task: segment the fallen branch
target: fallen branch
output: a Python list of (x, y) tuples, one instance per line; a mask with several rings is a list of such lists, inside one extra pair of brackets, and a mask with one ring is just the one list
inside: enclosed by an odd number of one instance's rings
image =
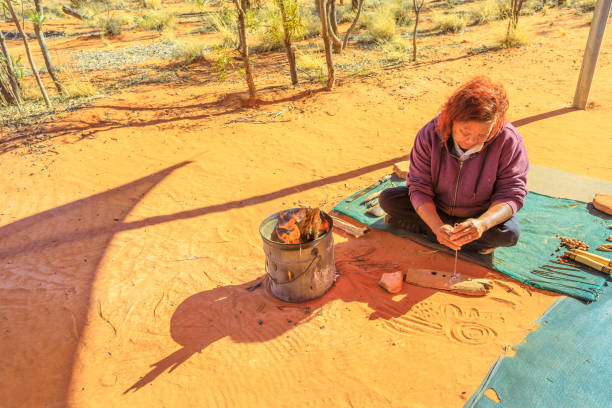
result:
[(62, 6), (62, 11), (66, 14), (81, 20), (84, 21), (85, 19), (85, 17), (79, 13), (65, 6)]

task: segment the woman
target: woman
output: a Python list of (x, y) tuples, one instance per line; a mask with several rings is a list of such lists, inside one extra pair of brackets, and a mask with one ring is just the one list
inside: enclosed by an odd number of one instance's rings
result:
[(410, 156), (410, 166), (406, 186), (387, 189), (380, 195), (379, 202), (387, 214), (386, 222), (416, 232), (426, 233), (430, 238), (454, 250), (463, 249), (489, 253), (496, 247), (516, 245), (520, 232), (519, 223), (515, 216), (522, 206), (527, 193), (526, 180), (529, 164), (525, 147), (521, 135), (507, 120), (505, 116), (508, 106), (506, 93), (502, 86), (494, 83), (488, 77), (476, 77), (459, 88), (448, 100), (439, 115), (428, 123), (418, 132)]

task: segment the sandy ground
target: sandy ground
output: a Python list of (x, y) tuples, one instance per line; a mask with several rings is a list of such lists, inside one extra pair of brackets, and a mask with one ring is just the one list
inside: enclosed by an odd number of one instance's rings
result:
[[(191, 82), (144, 86), (97, 100), (89, 107), (66, 115), (56, 121), (9, 132), (4, 129), (0, 167), (0, 332), (2, 405), (8, 407), (158, 407), (199, 406), (460, 407), (480, 383), (493, 363), (535, 328), (533, 323), (558, 297), (554, 294), (531, 289), (498, 273), (460, 261), (458, 272), (495, 280), (493, 291), (485, 298), (470, 298), (408, 285), (397, 295), (386, 294), (375, 283), (385, 268), (363, 269), (350, 262), (364, 252), (372, 264), (451, 270), (453, 259), (377, 230), (357, 239), (335, 230), (335, 258), (340, 277), (327, 294), (301, 308), (286, 308), (264, 287), (246, 291), (265, 274), (259, 223), (271, 213), (302, 204), (331, 209), (340, 199), (390, 172), (391, 164), (409, 153), (416, 130), (437, 113), (442, 102), (456, 86), (476, 74), (487, 74), (506, 85), (511, 100), (510, 119), (520, 126), (532, 163), (612, 181), (612, 78), (610, 29), (606, 35), (587, 111), (569, 111), (588, 30), (583, 17), (554, 20), (551, 15), (522, 20), (538, 39), (526, 48), (460, 57), (451, 54), (426, 63), (389, 70), (374, 78), (343, 80), (332, 93), (321, 92), (318, 83), (286, 88), (286, 76), (272, 75), (257, 79), (263, 101), (257, 109), (243, 110), (236, 102), (236, 92), (244, 91), (243, 83)], [(491, 33), (485, 28), (466, 33), (466, 37), (445, 36), (435, 41), (484, 42)], [(42, 133), (53, 136), (34, 149), (21, 145), (28, 136)]]

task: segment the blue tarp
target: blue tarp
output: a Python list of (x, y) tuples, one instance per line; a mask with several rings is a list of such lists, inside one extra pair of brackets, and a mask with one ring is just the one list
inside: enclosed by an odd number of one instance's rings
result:
[[(589, 204), (567, 199), (556, 198), (531, 192), (526, 197), (524, 206), (517, 214), (521, 227), (521, 233), (518, 245), (511, 247), (501, 247), (496, 249), (493, 257), (484, 257), (464, 251), (463, 257), (493, 268), (520, 281), (535, 287), (573, 296), (587, 301), (595, 301), (608, 277), (585, 267), (580, 270), (568, 272), (571, 276), (558, 274), (550, 275), (532, 272), (554, 261), (562, 252), (554, 252), (561, 242), (557, 235), (575, 238), (588, 243), (591, 252), (598, 246), (605, 242), (610, 230), (606, 228), (610, 221), (604, 214), (593, 209)], [(344, 200), (334, 207), (334, 211), (340, 212), (374, 228), (382, 229), (394, 234), (414, 239), (423, 244), (423, 237), (403, 232), (386, 224), (381, 217), (371, 217), (365, 214), (366, 208), (363, 202), (366, 197), (377, 191), (394, 186), (405, 185), (405, 180), (395, 179), (381, 185), (355, 200), (349, 201), (356, 193)], [(434, 246), (443, 251), (454, 253), (449, 248), (431, 242), (428, 246)]]
[[(537, 322), (541, 325), (537, 330), (529, 334), (522, 343), (514, 347), (516, 354), (509, 357), (503, 357), (498, 360), (478, 389), (464, 407), (479, 408), (572, 407), (604, 408), (612, 407), (612, 353), (610, 349), (610, 335), (612, 331), (612, 288), (606, 285), (598, 301), (587, 305), (575, 299), (565, 297), (555, 302)], [(485, 390), (493, 388), (501, 403), (494, 402), (485, 395)]]

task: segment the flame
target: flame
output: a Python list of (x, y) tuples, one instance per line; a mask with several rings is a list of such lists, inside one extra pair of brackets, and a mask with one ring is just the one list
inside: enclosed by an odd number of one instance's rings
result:
[(295, 244), (304, 243), (316, 239), (321, 235), (329, 231), (330, 227), (329, 221), (322, 215), (319, 208), (301, 208), (298, 210), (289, 210), (281, 212), (278, 217), (278, 222), (271, 238), (276, 241), (287, 244)]

